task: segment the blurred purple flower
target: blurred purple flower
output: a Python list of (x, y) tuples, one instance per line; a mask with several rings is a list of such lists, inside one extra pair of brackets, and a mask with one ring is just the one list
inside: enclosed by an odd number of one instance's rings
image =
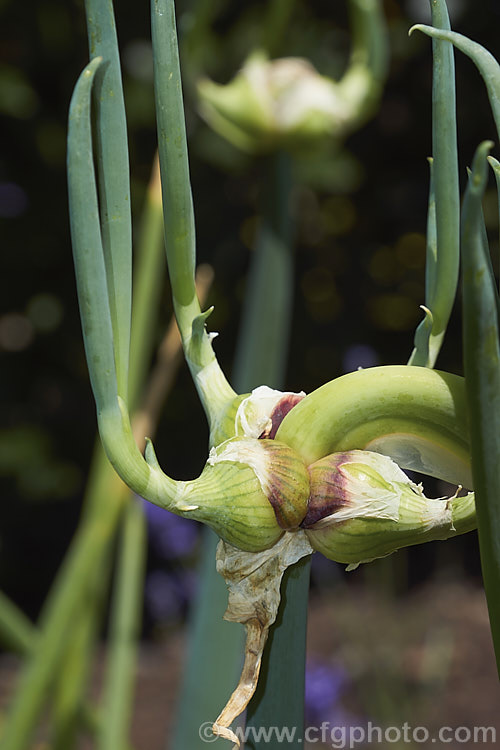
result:
[(183, 616), (184, 612), (196, 593), (197, 579), (196, 572), (190, 569), (183, 568), (172, 571), (158, 569), (151, 571), (147, 576), (145, 584), (145, 601), (149, 616), (156, 622), (165, 623), (176, 620)]
[(147, 520), (149, 537), (152, 546), (165, 560), (187, 556), (191, 553), (199, 537), (199, 529), (196, 523), (178, 516), (151, 503), (143, 501), (144, 512)]
[(338, 706), (339, 700), (347, 681), (345, 670), (338, 666), (315, 663), (308, 663), (306, 667), (305, 692), (305, 707), (307, 720), (309, 724), (321, 723), (327, 715), (331, 715)]
[(157, 622), (165, 622), (178, 619), (182, 615), (183, 602), (178, 587), (173, 577), (166, 572), (161, 570), (155, 570), (148, 574), (145, 585), (145, 598), (148, 611), (152, 619)]

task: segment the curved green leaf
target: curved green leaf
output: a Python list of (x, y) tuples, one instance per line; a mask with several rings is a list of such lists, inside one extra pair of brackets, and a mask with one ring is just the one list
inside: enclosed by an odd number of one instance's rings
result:
[(468, 56), (475, 64), (484, 80), (497, 129), (500, 139), (500, 65), (490, 52), (481, 45), (456, 32), (441, 29), (437, 29), (423, 24), (417, 24), (410, 29), (410, 34), (415, 30), (421, 31), (429, 36), (434, 38), (451, 42), (454, 46)]
[(463, 286), (463, 338), (467, 401), (471, 438), (472, 467), (476, 497), (476, 507), (482, 569), (498, 668), (500, 673), (500, 378), (500, 354), (498, 308), (498, 295), (490, 270), (489, 250), (486, 243), (482, 213), (482, 201), (487, 181), (487, 153), (493, 144), (485, 141), (476, 152), (464, 200), (462, 230)]
[(91, 92), (96, 71), (102, 63), (102, 58), (95, 58), (83, 71), (75, 87), (69, 112), (67, 170), (71, 234), (81, 320), (90, 378), (98, 413), (116, 406), (118, 396), (113, 341), (113, 334), (100, 227), (98, 201), (93, 158), (91, 116)]
[(118, 394), (127, 404), (128, 394), (128, 376), (131, 318), (132, 268), (132, 242), (129, 164), (126, 122), (118, 44), (112, 2), (99, 0), (85, 0), (90, 58), (101, 56), (103, 63), (96, 75), (94, 87), (95, 129), (95, 148), (101, 223), (101, 232), (113, 334)]

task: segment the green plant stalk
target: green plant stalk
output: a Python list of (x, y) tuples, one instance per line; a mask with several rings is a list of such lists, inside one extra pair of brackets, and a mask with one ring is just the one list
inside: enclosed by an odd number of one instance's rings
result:
[(261, 47), (272, 57), (278, 56), (286, 30), (293, 12), (297, 0), (272, 0), (268, 5), (267, 12), (262, 25), (262, 36)]
[(142, 610), (142, 593), (145, 564), (145, 547), (146, 535), (144, 514), (141, 506), (134, 498), (130, 498), (124, 515), (112, 612), (108, 665), (103, 695), (103, 715), (107, 718), (101, 724), (101, 731), (98, 744), (99, 750), (121, 750), (127, 745), (131, 717), (137, 644)]
[(158, 161), (155, 157), (140, 224), (140, 231), (137, 243), (133, 280), (133, 297), (134, 301), (131, 331), (131, 362), (129, 370), (129, 401), (131, 413), (135, 409), (149, 370), (151, 357), (155, 341), (155, 332), (161, 295), (164, 285), (165, 258), (163, 232), (163, 216)]
[[(235, 366), (235, 383), (244, 391), (263, 383), (279, 388), (284, 385), (292, 311), (293, 270), (291, 205), (292, 185), (292, 164), (290, 155), (278, 152), (269, 157), (268, 168), (263, 181), (266, 186), (261, 199), (261, 221), (254, 260), (250, 271), (240, 339), (243, 343)], [(305, 667), (305, 639), (310, 568), (310, 556), (289, 569), (284, 575), (281, 586), (281, 601), (277, 622), (271, 629), (269, 639), (265, 649), (258, 687), (247, 709), (247, 726), (260, 727), (283, 726), (298, 726), (297, 735), (303, 735)]]
[(349, 63), (338, 85), (339, 93), (348, 104), (350, 111), (347, 127), (349, 131), (356, 129), (371, 116), (379, 101), (383, 84), (386, 77), (388, 66), (388, 50), (387, 35), (382, 6), (380, 0), (349, 0), (349, 11), (353, 42)]
[[(440, 38), (434, 38), (433, 43), (432, 141), (433, 154), (431, 172), (426, 269), (425, 317), (415, 334), (415, 348), (408, 363), (413, 365), (433, 367), (440, 351), (456, 295), (459, 266), (459, 215), (460, 209), (456, 120), (454, 59), (452, 45)], [(450, 24), (445, 0), (431, 0), (432, 23), (436, 27), (449, 30)]]
[[(289, 568), (284, 574), (281, 586), (281, 602), (276, 621), (270, 631), (269, 638), (263, 657), (259, 682), (254, 696), (247, 710), (247, 726), (254, 726), (257, 732), (260, 727), (292, 727), (296, 727), (295, 740), (287, 743), (288, 747), (303, 748), (305, 684), (306, 636), (308, 597), (311, 557), (308, 556)], [(282, 745), (275, 734), (273, 739), (265, 744), (254, 742), (251, 736), (247, 744), (249, 749), (268, 748), (272, 750), (280, 750)]]
[(6, 594), (0, 591), (0, 641), (3, 646), (22, 655), (27, 654), (35, 647), (37, 636), (38, 636), (36, 627), (31, 621), (12, 601)]
[[(22, 671), (7, 718), (2, 728), (0, 747), (4, 750), (25, 750), (40, 712), (46, 700), (48, 689), (54, 678), (72, 631), (72, 625), (82, 600), (87, 594), (93, 571), (100, 568), (105, 562), (107, 549), (113, 540), (117, 521), (122, 509), (122, 503), (109, 488), (109, 476), (116, 482), (115, 476), (98, 470), (96, 461), (96, 470), (90, 481), (89, 496), (93, 499), (86, 508), (82, 523), (75, 537), (41, 615), (36, 649)], [(99, 502), (103, 497), (107, 497), (107, 503)], [(102, 453), (100, 461), (107, 461)]]
[(290, 249), (291, 241), (290, 209), (292, 172), (290, 156), (284, 152), (278, 152), (268, 158), (263, 177), (265, 187), (261, 202), (262, 206), (254, 256), (248, 277), (246, 294), (239, 337), (243, 343), (237, 352), (233, 375), (234, 382), (242, 393), (264, 384), (274, 388), (283, 387), (286, 368), (291, 324), (293, 279), (293, 261)]
[[(293, 274), (293, 263), (291, 251), (290, 192), (291, 166), (288, 155), (279, 152), (268, 159), (263, 178), (264, 188), (261, 203), (261, 222), (247, 285), (233, 376), (237, 390), (245, 393), (263, 382), (278, 388), (283, 386), (291, 318), (291, 293)], [(200, 597), (196, 602), (192, 618), (186, 667), (172, 748), (176, 750), (197, 746), (198, 728), (202, 722), (217, 715), (236, 684), (241, 664), (244, 641), (244, 630), (220, 619), (227, 605), (227, 591), (223, 580), (216, 572), (214, 562), (217, 539), (210, 530), (206, 530), (200, 567)], [(294, 605), (300, 619), (305, 620), (307, 609), (302, 598), (292, 597), (287, 606), (293, 616)], [(288, 650), (291, 642), (280, 632), (273, 653), (277, 653), (281, 641)], [(300, 655), (291, 669), (300, 668)], [(208, 682), (212, 687), (209, 692), (202, 687)], [(308, 572), (300, 576), (308, 583)], [(260, 678), (265, 682), (272, 677), (267, 675)], [(271, 318), (273, 326), (267, 325)]]
[(350, 66), (360, 65), (369, 69), (376, 85), (382, 85), (386, 77), (389, 62), (388, 55), (388, 44), (382, 5), (378, 0), (349, 0), (349, 11), (353, 42)]
[(132, 248), (129, 164), (126, 121), (116, 29), (112, 2), (105, 0), (85, 0), (90, 58), (102, 57), (103, 63), (96, 74), (94, 88), (94, 97), (96, 128), (95, 148), (99, 190), (100, 224), (112, 329), (118, 394), (126, 404), (127, 399), (131, 314)]
[(244, 630), (222, 619), (228, 600), (227, 589), (224, 581), (215, 569), (215, 552), (220, 539), (210, 528), (203, 529), (203, 543), (198, 570), (198, 593), (191, 612), (187, 640), (186, 658), (180, 695), (177, 701), (176, 719), (172, 738), (167, 738), (166, 747), (170, 750), (182, 750), (199, 747), (199, 727), (206, 721), (212, 720), (217, 716), (237, 682), (241, 668), (244, 643)]
[[(108, 576), (102, 574), (109, 571), (109, 561), (108, 559), (107, 571), (99, 570), (99, 581), (94, 571), (95, 588), (102, 589), (92, 593), (88, 598), (83, 600), (78, 608), (71, 636), (61, 657), (61, 663), (57, 673), (55, 689), (51, 700), (52, 718), (51, 735), (51, 750), (69, 750), (76, 747), (77, 737), (82, 724), (82, 709), (85, 704), (85, 693), (93, 660), (95, 643), (98, 635), (98, 628), (101, 612), (104, 586), (100, 585), (103, 580), (107, 582)], [(93, 600), (97, 594), (97, 601)]]
[(463, 288), (463, 341), (468, 410), (471, 436), (472, 467), (476, 497), (477, 517), (482, 570), (498, 670), (500, 675), (500, 502), (500, 358), (498, 304), (498, 294), (489, 269), (489, 251), (486, 244), (481, 205), (487, 181), (487, 153), (493, 144), (486, 142), (479, 147), (475, 156), (464, 201), (462, 224)]
[(195, 234), (193, 206), (190, 182), (175, 16), (174, 0), (151, 0), (151, 16), (158, 139), (165, 227), (165, 245), (175, 313), (182, 339), (185, 356), (208, 419), (211, 426), (236, 395), (229, 385), (216, 360), (211, 343), (211, 338), (205, 330), (205, 322), (211, 310), (206, 313), (201, 312), (195, 288)]

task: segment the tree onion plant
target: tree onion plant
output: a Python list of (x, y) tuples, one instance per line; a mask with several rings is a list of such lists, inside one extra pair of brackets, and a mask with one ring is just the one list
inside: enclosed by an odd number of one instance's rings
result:
[[(292, 580), (315, 553), (353, 568), (411, 545), (450, 538), (478, 527), (482, 566), (497, 660), (500, 666), (500, 475), (500, 359), (498, 329), (498, 299), (482, 211), (489, 161), (498, 180), (500, 165), (489, 156), (490, 142), (480, 144), (473, 161), (460, 211), (456, 129), (453, 45), (473, 59), (483, 77), (499, 128), (500, 67), (482, 47), (451, 31), (445, 0), (431, 0), (432, 25), (414, 27), (433, 38), (433, 144), (429, 198), (425, 311), (408, 364), (375, 367), (343, 375), (307, 394), (280, 391), (268, 383), (238, 394), (220, 368), (213, 347), (214, 333), (208, 330), (211, 309), (202, 310), (195, 286), (196, 242), (173, 0), (151, 0), (155, 94), (166, 253), (174, 308), (184, 354), (211, 430), (208, 458), (199, 478), (179, 482), (163, 472), (149, 435), (133, 435), (131, 415), (137, 404), (138, 365), (131, 356), (132, 286), (132, 243), (127, 139), (118, 47), (111, 1), (86, 0), (90, 60), (77, 82), (69, 110), (68, 177), (72, 241), (84, 343), (102, 445), (108, 459), (129, 490), (166, 511), (207, 524), (220, 539), (213, 564), (227, 582), (229, 601), (225, 619), (246, 625), (246, 641), (241, 679), (213, 721), (213, 734), (240, 744), (230, 725), (243, 713), (256, 690), (265, 645), (278, 613), (282, 577), (290, 567), (287, 597), (296, 596), (295, 609), (283, 609), (284, 620), (306, 606), (307, 580), (296, 590)], [(137, 504), (104, 493), (88, 512), (89, 531), (82, 530), (68, 569), (38, 631), (25, 624), (16, 629), (16, 613), (4, 607), (2, 627), (16, 648), (27, 654), (28, 665), (0, 735), (3, 750), (26, 749), (49, 684), (53, 686), (60, 724), (59, 747), (68, 747), (74, 703), (66, 702), (62, 683), (53, 677), (58, 668), (72, 674), (75, 695), (80, 695), (86, 669), (85, 655), (96, 628), (93, 603), (103, 599), (103, 579), (110, 574), (109, 549), (119, 517), (123, 523), (111, 632), (114, 637), (105, 695), (105, 713), (96, 719), (91, 706), (82, 705), (78, 719), (95, 728), (101, 748), (126, 748), (133, 656), (129, 646), (137, 629), (136, 612), (141, 583), (143, 523)], [(200, 88), (206, 118), (242, 147), (292, 151), (316, 137), (333, 137), (340, 107), (346, 115), (339, 128), (354, 127), (369, 114), (380, 92), (384, 67), (381, 47), (364, 39), (341, 83), (307, 78), (315, 93), (291, 120), (279, 121), (272, 106), (273, 91), (266, 93), (268, 109), (259, 106), (255, 80), (273, 81), (269, 60), (255, 55), (225, 90), (206, 82)], [(456, 295), (460, 255), (462, 263), (465, 378), (434, 369)], [(443, 479), (457, 486), (454, 496), (431, 500), (403, 469)], [(284, 684), (279, 696), (263, 692), (263, 704), (270, 700), (276, 726), (286, 722), (286, 696), (302, 687)], [(72, 650), (65, 633), (76, 617), (79, 649)], [(350, 0), (354, 15), (367, 6), (378, 13), (378, 4)], [(196, 716), (196, 706), (190, 705), (183, 716)], [(251, 334), (258, 350), (259, 328)]]

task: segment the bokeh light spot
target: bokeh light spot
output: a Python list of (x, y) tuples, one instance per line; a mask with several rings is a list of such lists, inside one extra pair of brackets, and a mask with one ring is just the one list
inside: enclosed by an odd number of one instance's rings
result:
[(318, 266), (307, 271), (301, 281), (301, 288), (310, 314), (313, 319), (318, 322), (324, 322), (334, 320), (339, 314), (342, 303), (335, 284), (332, 272), (327, 268)]
[(382, 294), (373, 298), (368, 301), (369, 314), (371, 319), (375, 326), (383, 330), (400, 331), (404, 331), (410, 329), (415, 326), (418, 320), (420, 311), (414, 301), (400, 294)]
[(395, 248), (397, 260), (405, 267), (411, 269), (423, 269), (425, 265), (426, 253), (426, 239), (424, 235), (419, 233), (406, 233), (400, 237)]
[(27, 314), (34, 327), (41, 332), (48, 333), (54, 331), (60, 324), (62, 320), (64, 312), (63, 307), (59, 299), (50, 293), (41, 293), (32, 297), (27, 306)]
[(13, 312), (3, 315), (0, 319), (0, 347), (7, 351), (16, 352), (24, 350), (31, 344), (34, 334), (33, 326), (28, 318), (18, 313)]

